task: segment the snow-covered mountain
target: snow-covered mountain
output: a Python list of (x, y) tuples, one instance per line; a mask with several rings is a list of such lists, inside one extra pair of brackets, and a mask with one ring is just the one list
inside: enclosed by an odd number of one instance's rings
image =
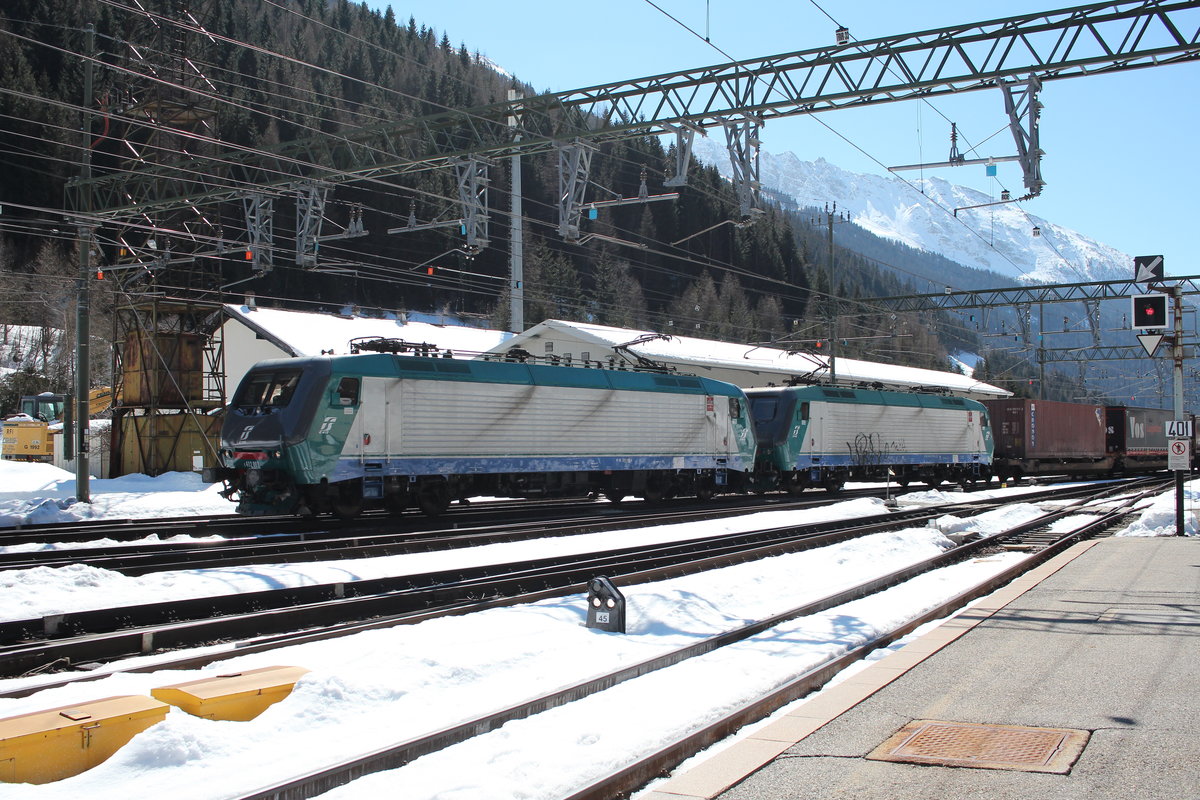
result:
[[(1018, 203), (971, 209), (953, 210), (998, 200), (979, 191), (955, 185), (938, 177), (919, 179), (851, 173), (823, 160), (803, 161), (791, 152), (776, 154), (760, 152), (760, 179), (764, 189), (791, 197), (798, 206), (822, 208), (836, 201), (838, 211), (848, 213), (852, 221), (875, 235), (942, 256), (967, 267), (987, 270), (1024, 282), (1073, 282), (1127, 278), (1133, 261), (1130, 256), (1072, 230), (1026, 213)], [(694, 154), (698, 160), (714, 166), (728, 178), (732, 170), (722, 136), (696, 140)], [(1040, 236), (1033, 236), (1034, 227), (1040, 228)]]

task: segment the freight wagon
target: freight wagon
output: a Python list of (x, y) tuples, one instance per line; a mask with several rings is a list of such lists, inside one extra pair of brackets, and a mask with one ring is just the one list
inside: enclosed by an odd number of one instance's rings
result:
[(1106, 407), (1101, 405), (1015, 398), (983, 401), (991, 416), (995, 441), (992, 472), (1002, 481), (1027, 475), (1056, 474), (1107, 474), (1113, 470), (1116, 456), (1108, 447)]
[(760, 449), (755, 478), (762, 483), (770, 474), (781, 487), (794, 493), (814, 485), (835, 492), (848, 480), (881, 480), (891, 477), (902, 487), (915, 479), (936, 486), (946, 481), (965, 484), (988, 479), (993, 447), (990, 425), (985, 407), (977, 401), (945, 395), (824, 386), (746, 389), (752, 407)]
[(754, 461), (755, 443), (745, 395), (737, 386), (705, 378), (654, 372), (381, 354), (262, 361), (243, 378), (228, 409), (222, 433), (221, 469), (206, 470), (205, 479), (226, 481), (226, 496), (237, 495), (239, 514), (332, 512), (353, 517), (368, 503), (396, 511), (413, 504), (430, 514), (440, 513), (455, 499), (474, 495), (563, 496), (602, 492), (615, 501), (631, 493), (650, 498), (684, 494), (707, 495), (727, 489), (742, 489)]
[(1114, 458), (1113, 470), (1117, 473), (1127, 473), (1165, 470), (1167, 466), (1167, 423), (1175, 418), (1171, 410), (1163, 409), (1111, 406), (1106, 409), (1106, 449)]
[(992, 471), (1002, 480), (1031, 475), (1061, 474), (1085, 476), (1121, 474), (1164, 470), (1167, 463), (1166, 423), (1173, 418), (1173, 412), (1164, 409), (1134, 408), (1018, 398), (983, 401), (991, 414), (996, 442)]

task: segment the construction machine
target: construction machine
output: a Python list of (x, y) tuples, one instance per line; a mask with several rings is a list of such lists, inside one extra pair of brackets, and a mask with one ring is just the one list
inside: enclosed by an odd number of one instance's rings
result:
[[(48, 393), (21, 397), (18, 413), (4, 420), (2, 440), (0, 440), (0, 458), (11, 460), (30, 461), (53, 463), (54, 454), (54, 434), (62, 431), (63, 423), (71, 421), (74, 410), (73, 395)], [(97, 415), (108, 409), (112, 401), (112, 387), (100, 387), (89, 391), (89, 418)]]

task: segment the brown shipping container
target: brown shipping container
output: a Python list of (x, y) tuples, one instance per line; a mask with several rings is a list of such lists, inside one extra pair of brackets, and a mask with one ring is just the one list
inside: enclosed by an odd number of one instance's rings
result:
[(995, 446), (995, 459), (1102, 459), (1106, 452), (1106, 420), (1104, 406), (1054, 401), (1012, 398), (984, 401), (989, 411)]

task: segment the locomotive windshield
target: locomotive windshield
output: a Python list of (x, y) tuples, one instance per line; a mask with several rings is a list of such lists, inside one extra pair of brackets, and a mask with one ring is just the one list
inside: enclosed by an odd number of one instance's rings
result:
[(782, 441), (791, 425), (791, 416), (795, 407), (795, 399), (783, 390), (768, 392), (754, 392), (749, 398), (755, 433), (760, 444), (774, 444)]
[(256, 408), (265, 411), (286, 407), (291, 400), (301, 376), (301, 370), (290, 369), (286, 370), (252, 372), (242, 381), (234, 400), (234, 405), (244, 412), (253, 412)]
[(765, 396), (763, 397), (754, 398), (751, 402), (753, 416), (755, 423), (764, 423), (769, 422), (775, 418), (778, 408), (779, 400), (778, 396)]

